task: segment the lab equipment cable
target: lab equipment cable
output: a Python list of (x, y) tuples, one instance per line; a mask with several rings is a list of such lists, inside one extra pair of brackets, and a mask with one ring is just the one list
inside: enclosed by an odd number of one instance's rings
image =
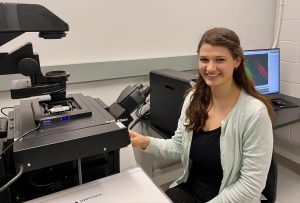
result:
[(20, 140), (26, 136), (26, 135), (30, 134), (30, 133), (35, 131), (39, 129), (40, 127), (40, 123), (39, 123), (36, 128), (33, 129), (26, 132), (17, 139), (10, 144), (1, 152), (0, 157), (1, 159), (1, 157), (8, 149), (12, 147), (14, 143)]
[(1, 113), (7, 117), (8, 117), (8, 114), (4, 113), (4, 111), (2, 110), (8, 109), (15, 108), (13, 107), (5, 107), (1, 108)]
[(141, 120), (149, 115), (150, 115), (150, 110), (145, 111), (143, 114), (142, 114), (135, 120), (133, 122), (129, 128), (129, 130), (132, 130), (135, 125)]
[(36, 170), (33, 174), (31, 174), (29, 181), (32, 186), (37, 187), (48, 187), (53, 185), (55, 183), (50, 182), (52, 183), (38, 183), (37, 180), (38, 178), (36, 178), (37, 175), (37, 177), (41, 174), (38, 173), (41, 173), (42, 169), (38, 169), (40, 170)]
[(142, 112), (146, 105), (148, 106), (149, 109), (150, 107), (149, 108), (150, 104), (150, 98), (148, 98), (143, 104), (139, 106), (135, 112), (135, 114), (138, 118), (139, 117), (142, 115)]
[[(19, 167), (19, 171), (15, 177), (14, 177), (4, 185), (0, 188), (0, 193), (7, 188), (21, 176), (23, 172), (23, 167), (21, 164)], [(9, 145), (1, 152), (0, 157), (1, 158), (2, 158), (1, 156), (10, 148), (12, 147), (14, 143), (20, 140), (27, 135), (32, 132), (39, 129), (40, 127), (40, 122), (37, 127), (31, 130), (26, 132), (22, 135), (16, 140)]]
[[(129, 130), (133, 129), (133, 128), (140, 120), (148, 118), (150, 115), (150, 108), (149, 106), (150, 102), (150, 98), (146, 100), (143, 104), (138, 107), (135, 113), (137, 117), (132, 123), (129, 128)], [(143, 112), (143, 110), (147, 104), (148, 108), (148, 109)]]
[(0, 188), (0, 193), (6, 189), (13, 183), (22, 175), (23, 171), (23, 167), (21, 164), (19, 167), (19, 170), (16, 176), (14, 177), (4, 185)]

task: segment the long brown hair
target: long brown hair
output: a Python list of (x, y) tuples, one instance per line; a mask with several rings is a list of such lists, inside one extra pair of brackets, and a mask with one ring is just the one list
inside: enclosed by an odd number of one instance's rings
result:
[[(238, 57), (242, 58), (241, 59), (241, 63), (233, 73), (233, 78), (236, 84), (243, 89), (250, 95), (262, 101), (267, 107), (270, 118), (273, 118), (274, 114), (271, 102), (266, 96), (259, 93), (255, 90), (253, 83), (247, 76), (245, 71), (243, 51), (241, 47), (239, 38), (235, 32), (231, 30), (224, 28), (214, 28), (205, 32), (200, 41), (198, 45), (197, 53), (199, 54), (201, 46), (205, 43), (209, 44), (213, 46), (219, 46), (227, 48), (230, 52), (234, 60)], [(186, 127), (187, 131), (198, 131), (202, 129), (205, 123), (208, 118), (208, 108), (211, 102), (212, 98), (211, 90), (210, 88), (200, 74), (195, 86), (189, 90), (193, 91), (190, 104), (186, 111), (187, 119), (188, 123)]]

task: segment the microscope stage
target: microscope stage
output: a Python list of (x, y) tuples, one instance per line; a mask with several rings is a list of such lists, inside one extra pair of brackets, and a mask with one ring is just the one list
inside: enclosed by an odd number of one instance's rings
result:
[[(21, 101), (20, 105), (15, 106), (14, 111), (9, 115), (10, 119), (9, 123), (8, 138), (16, 139), (37, 126), (37, 122), (41, 122), (40, 128), (27, 135), (22, 139), (14, 143), (13, 147), (15, 162), (24, 166), (24, 171), (29, 171), (43, 167), (49, 166), (80, 158), (86, 157), (119, 149), (126, 146), (130, 143), (127, 128), (121, 123), (116, 121), (105, 108), (108, 107), (99, 99), (95, 99), (91, 97), (80, 94), (68, 96), (68, 98), (74, 98), (79, 105), (77, 109), (73, 111), (60, 112), (54, 116), (50, 116), (36, 110), (41, 110), (40, 106), (34, 106), (39, 104), (40, 100), (27, 100)], [(42, 122), (47, 119), (51, 122)], [(64, 117), (68, 117), (68, 119), (60, 119)]]

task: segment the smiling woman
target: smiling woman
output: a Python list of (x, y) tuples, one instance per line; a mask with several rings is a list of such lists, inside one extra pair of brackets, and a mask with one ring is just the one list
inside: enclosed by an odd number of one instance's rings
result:
[(234, 70), (240, 65), (241, 61), (241, 57), (232, 58), (231, 54), (227, 48), (220, 46), (213, 46), (209, 44), (203, 44), (199, 52), (199, 68), (201, 76), (203, 77), (206, 83), (212, 88), (218, 86), (222, 85), (222, 88), (226, 89), (225, 85), (231, 85), (233, 80), (232, 75)]
[[(216, 101), (211, 101), (208, 107), (208, 118), (205, 123), (205, 126), (201, 126), (205, 131), (209, 131), (218, 127), (219, 127), (220, 123), (226, 116), (236, 102), (239, 96), (240, 91), (238, 86), (235, 83), (233, 79), (233, 73), (241, 63), (242, 58), (240, 57), (233, 58), (231, 53), (226, 47), (220, 46), (214, 46), (208, 43), (204, 43), (201, 47), (199, 51), (199, 68), (201, 76), (205, 82), (210, 88), (211, 93), (213, 97), (222, 97), (227, 96), (226, 101), (223, 100), (220, 109), (216, 109)], [(215, 112), (219, 110), (219, 113)]]
[(147, 152), (166, 158), (181, 159), (184, 167), (184, 174), (172, 184), (166, 193), (174, 202), (209, 202), (213, 203), (228, 202), (249, 202), (258, 203), (266, 182), (268, 171), (270, 166), (273, 147), (273, 135), (271, 119), (273, 111), (269, 100), (255, 90), (251, 81), (246, 75), (243, 60), (243, 54), (239, 38), (236, 33), (229, 29), (223, 28), (213, 28), (204, 33), (199, 43), (197, 51), (199, 58), (199, 67), (200, 73), (196, 84), (185, 98), (177, 128), (173, 137), (167, 140), (144, 136), (132, 131), (129, 132), (133, 146), (142, 148)]

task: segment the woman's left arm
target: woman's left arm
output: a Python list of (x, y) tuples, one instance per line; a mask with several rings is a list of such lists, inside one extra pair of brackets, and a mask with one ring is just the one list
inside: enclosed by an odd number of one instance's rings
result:
[(273, 149), (273, 135), (272, 124), (265, 106), (256, 110), (256, 112), (252, 112), (250, 118), (244, 121), (247, 122), (245, 131), (243, 135), (242, 152), (242, 160), (240, 172), (240, 178), (236, 182), (231, 185), (227, 187), (217, 196), (209, 202), (212, 203), (238, 203), (243, 202), (245, 203), (260, 199), (261, 193), (265, 186), (268, 173), (272, 157)]

